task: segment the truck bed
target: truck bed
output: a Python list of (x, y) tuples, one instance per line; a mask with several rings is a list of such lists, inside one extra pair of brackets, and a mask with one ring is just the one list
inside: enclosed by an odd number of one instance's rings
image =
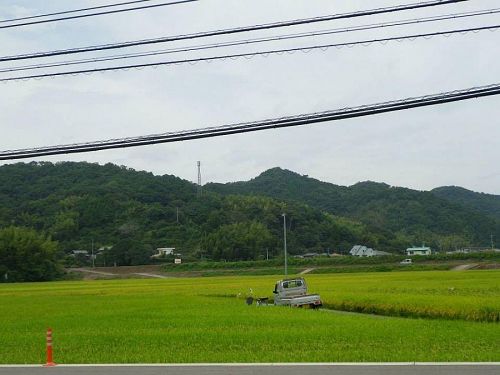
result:
[(312, 294), (310, 295), (306, 295), (287, 298), (282, 299), (281, 302), (282, 304), (287, 305), (296, 306), (309, 305), (313, 304), (314, 305), (321, 305), (320, 295), (316, 294)]

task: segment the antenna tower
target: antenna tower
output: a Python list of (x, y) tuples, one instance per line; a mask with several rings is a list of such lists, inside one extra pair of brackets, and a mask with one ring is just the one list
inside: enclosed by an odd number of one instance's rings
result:
[(198, 175), (198, 196), (201, 196), (202, 191), (201, 178), (201, 162), (199, 161), (197, 161)]

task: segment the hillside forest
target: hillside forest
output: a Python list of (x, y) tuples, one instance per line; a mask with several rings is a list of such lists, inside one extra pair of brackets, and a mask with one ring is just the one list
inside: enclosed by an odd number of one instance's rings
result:
[(283, 244), (283, 213), (287, 219), (287, 243), (290, 254), (317, 253), (347, 253), (354, 244), (362, 244), (379, 250), (401, 254), (407, 247), (423, 243), (441, 252), (469, 246), (489, 246), (491, 236), (500, 237), (500, 196), (476, 193), (457, 187), (438, 188), (433, 191), (418, 191), (372, 182), (362, 182), (349, 187), (333, 185), (278, 168), (271, 169), (250, 181), (225, 184), (206, 184), (200, 191), (195, 184), (171, 175), (156, 176), (150, 173), (110, 164), (33, 162), (0, 166), (0, 248), (0, 265), (5, 268), (15, 263), (12, 244), (25, 235), (45, 249), (40, 251), (67, 265), (86, 262), (73, 254), (75, 250), (95, 250), (97, 265), (131, 265), (152, 262), (151, 256), (157, 247), (173, 247), (186, 260), (204, 259), (221, 260), (253, 260), (281, 256)]

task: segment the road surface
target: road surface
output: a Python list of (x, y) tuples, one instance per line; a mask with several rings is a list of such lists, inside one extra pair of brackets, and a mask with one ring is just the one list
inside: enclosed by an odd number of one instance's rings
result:
[(375, 375), (500, 375), (500, 364), (462, 364), (458, 365), (448, 364), (409, 364), (390, 364), (386, 365), (378, 364), (314, 364), (310, 365), (296, 364), (250, 365), (245, 364), (237, 365), (146, 365), (136, 366), (132, 365), (82, 366), (59, 366), (51, 368), (35, 367), (0, 367), (0, 375), (42, 375), (134, 375), (138, 374), (146, 375), (278, 375)]

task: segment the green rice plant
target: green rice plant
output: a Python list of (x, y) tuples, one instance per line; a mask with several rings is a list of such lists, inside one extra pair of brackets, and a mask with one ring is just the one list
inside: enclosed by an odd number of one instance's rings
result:
[(48, 326), (53, 327), (55, 360), (59, 363), (165, 363), (198, 362), (290, 362), (381, 361), (498, 361), (500, 357), (500, 327), (498, 323), (481, 321), (485, 315), (499, 311), (499, 271), (419, 272), (313, 275), (307, 277), (311, 292), (319, 292), (327, 304), (345, 303), (344, 309), (357, 310), (352, 306), (360, 306), (359, 311), (418, 317), (431, 316), (437, 311), (436, 319), (413, 319), (335, 311), (326, 309), (318, 311), (271, 306), (264, 307), (246, 306), (244, 299), (246, 295), (271, 296), (274, 282), (282, 276), (256, 276), (88, 281), (80, 281), (0, 285), (0, 363), (43, 363), (45, 331)]
[(321, 292), (323, 301), (328, 308), (385, 315), (411, 317), (423, 317), (498, 322), (500, 318), (500, 272), (496, 270), (489, 271), (443, 272), (431, 271), (361, 274), (339, 274), (335, 279), (335, 283), (330, 283), (328, 278), (321, 278), (317, 279), (311, 275), (310, 279), (317, 281), (317, 287)]

